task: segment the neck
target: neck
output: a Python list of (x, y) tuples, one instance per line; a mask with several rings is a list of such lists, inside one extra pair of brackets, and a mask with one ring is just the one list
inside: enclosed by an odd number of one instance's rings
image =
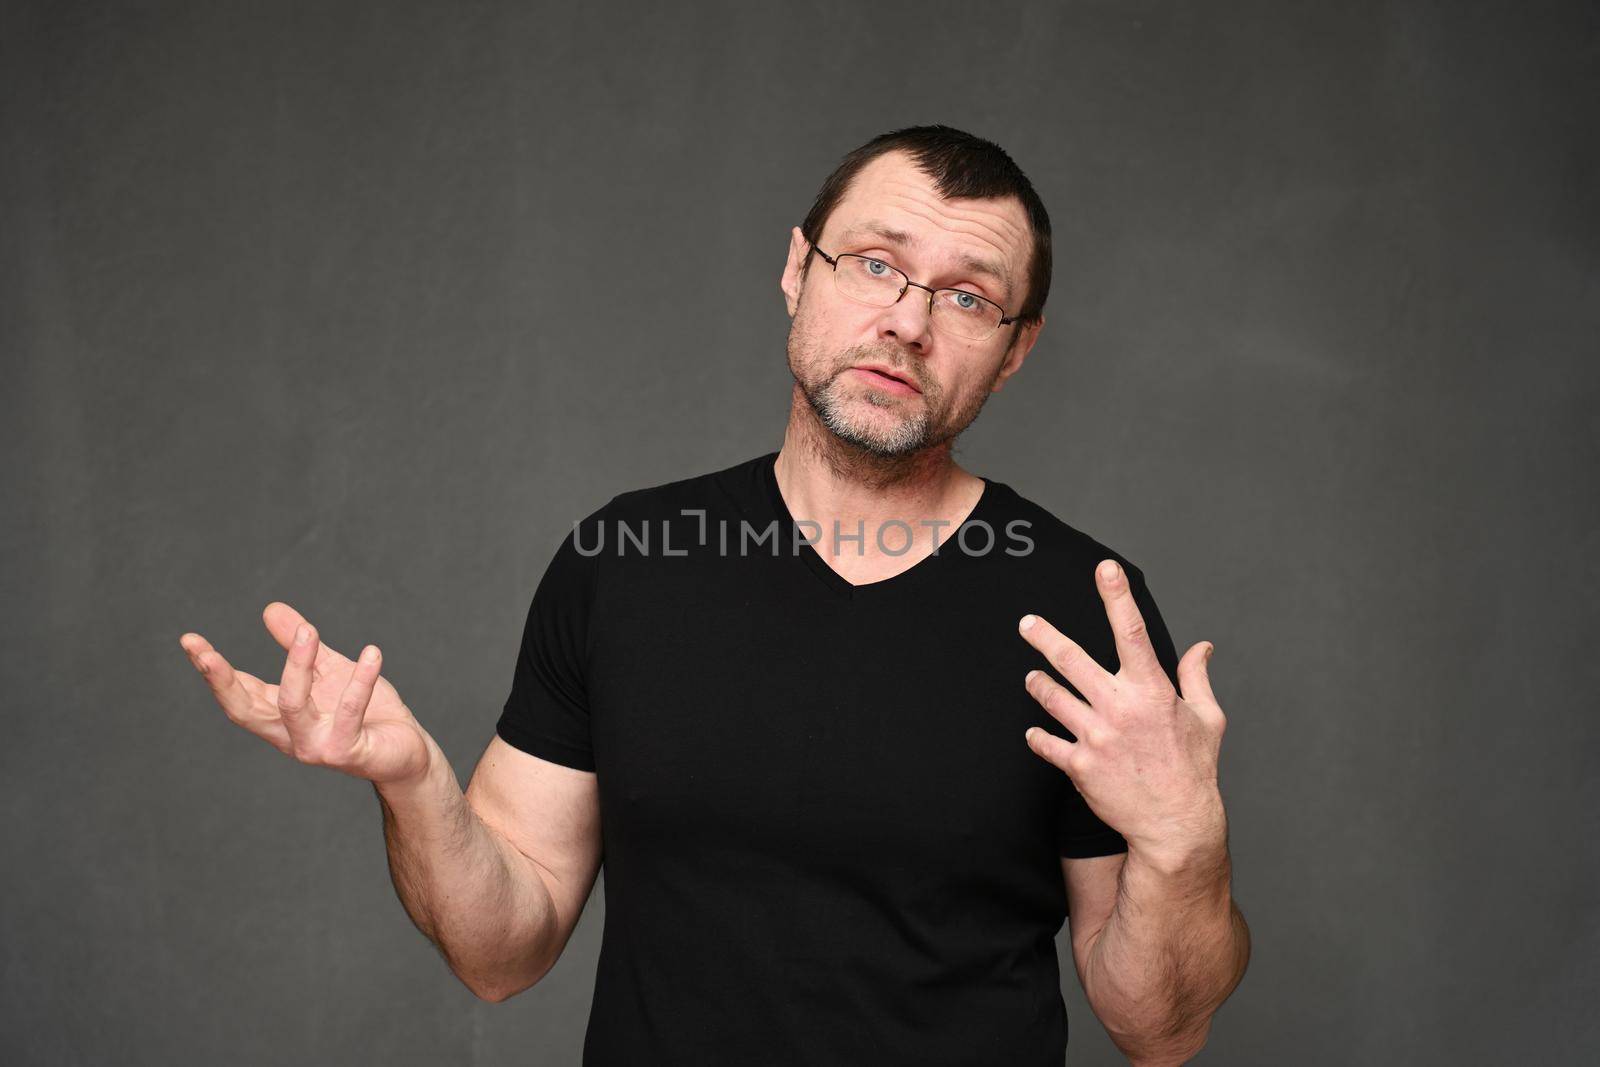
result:
[[(834, 521), (851, 530), (863, 519), (869, 528), (897, 518), (915, 527), (924, 520), (942, 520), (958, 524), (972, 510), (983, 490), (983, 482), (953, 461), (952, 442), (948, 440), (910, 454), (886, 457), (872, 454), (838, 438), (822, 424), (796, 384), (793, 389), (789, 419), (775, 469), (780, 489), (793, 517), (819, 523), (823, 530), (831, 530)], [(867, 553), (872, 553), (873, 538), (869, 535)]]

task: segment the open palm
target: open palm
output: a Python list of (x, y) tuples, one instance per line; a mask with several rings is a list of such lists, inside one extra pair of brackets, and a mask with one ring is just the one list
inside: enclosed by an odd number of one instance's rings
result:
[(275, 601), (263, 610), (263, 622), (287, 655), (280, 682), (275, 685), (235, 668), (198, 633), (184, 633), (179, 642), (229, 718), (299, 762), (329, 767), (373, 782), (388, 782), (421, 776), (428, 766), (428, 738), (393, 686), (381, 676), (381, 651), (368, 644), (356, 661), (321, 643), (315, 629), (293, 607)]

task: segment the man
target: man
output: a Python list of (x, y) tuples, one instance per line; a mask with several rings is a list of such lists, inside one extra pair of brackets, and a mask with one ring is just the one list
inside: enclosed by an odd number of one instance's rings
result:
[(1049, 219), (1027, 179), (998, 146), (944, 126), (886, 133), (846, 157), (791, 240), (781, 285), (792, 320), (787, 357), (796, 384), (781, 450), (712, 473), (615, 497), (564, 540), (532, 599), (508, 703), (464, 795), (440, 750), (385, 680), (373, 645), (354, 663), (318, 642), (314, 629), (287, 604), (269, 604), (263, 619), (289, 655), (278, 687), (235, 671), (196, 634), (180, 639), (231, 718), (297, 759), (373, 780), (380, 798), (395, 885), (412, 919), (477, 995), (499, 1002), (540, 981), (565, 947), (604, 859), (606, 915), (585, 1063), (1060, 1064), (1067, 1038), (1054, 938), (1065, 918), (1087, 1000), (1118, 1046), (1137, 1064), (1182, 1063), (1205, 1043), (1212, 1015), (1243, 976), (1249, 933), (1234, 902), (1216, 760), (1225, 720), (1207, 681), (1208, 642), (1192, 646), (1180, 662), (1139, 568), (1008, 488), (957, 466), (951, 444), (1024, 361), (1039, 336), (1050, 273)]

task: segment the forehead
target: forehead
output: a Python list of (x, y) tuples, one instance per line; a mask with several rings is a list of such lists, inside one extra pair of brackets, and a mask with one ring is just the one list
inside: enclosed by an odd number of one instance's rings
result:
[(1016, 292), (1015, 279), (1020, 275), (1030, 249), (1031, 237), (1024, 208), (1016, 198), (946, 200), (939, 195), (931, 177), (922, 172), (907, 153), (891, 152), (868, 163), (859, 171), (827, 222), (826, 231), (834, 240), (888, 230), (910, 239), (903, 242), (931, 268), (986, 267), (997, 273), (1009, 292)]

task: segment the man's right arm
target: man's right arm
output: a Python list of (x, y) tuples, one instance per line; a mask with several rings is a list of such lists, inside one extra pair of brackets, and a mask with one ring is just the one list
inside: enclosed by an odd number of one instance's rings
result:
[(452, 971), (481, 999), (500, 1002), (538, 982), (553, 966), (571, 936), (598, 873), (601, 857), (597, 775), (549, 762), (513, 747), (497, 736), (491, 740), (464, 794), (442, 750), (430, 738), (428, 771), (414, 780), (377, 784), (392, 879), (404, 907), (420, 931), (437, 946)]
[[(368, 643), (354, 661), (323, 643), (316, 629), (293, 607), (275, 600), (263, 610), (263, 623), (286, 654), (281, 684), (272, 684), (235, 667), (199, 633), (185, 632), (178, 641), (229, 719), (295, 760), (373, 782), (380, 798), (392, 878), (406, 911), (464, 983), (483, 999), (500, 1001), (537, 982), (555, 963), (575, 927), (599, 870), (601, 843), (597, 776), (594, 772), (541, 759), (494, 736), (464, 795), (444, 754), (382, 674), (382, 650)], [(577, 743), (569, 740), (546, 751), (575, 751)], [(525, 678), (526, 646), (517, 677)]]

